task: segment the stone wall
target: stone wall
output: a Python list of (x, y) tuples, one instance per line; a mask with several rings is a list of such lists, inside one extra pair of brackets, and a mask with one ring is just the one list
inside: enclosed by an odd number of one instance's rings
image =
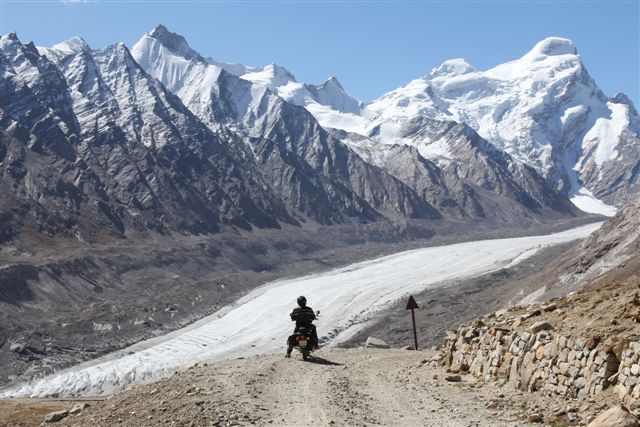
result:
[(614, 385), (619, 397), (629, 408), (638, 408), (640, 400), (640, 343), (610, 338), (602, 341), (597, 337), (575, 337), (554, 333), (549, 323), (539, 322), (532, 325), (525, 331), (499, 325), (488, 325), (479, 320), (469, 325), (462, 325), (457, 332), (450, 332), (447, 336), (442, 356), (444, 362), (452, 373), (467, 372), (486, 381), (496, 381), (527, 391), (542, 391), (548, 394), (556, 394), (567, 398), (582, 397), (595, 394)]
[(621, 364), (615, 378), (609, 379), (616, 382), (616, 391), (620, 399), (629, 406), (640, 406), (640, 343), (636, 342), (630, 342), (627, 348), (622, 351), (621, 358)]

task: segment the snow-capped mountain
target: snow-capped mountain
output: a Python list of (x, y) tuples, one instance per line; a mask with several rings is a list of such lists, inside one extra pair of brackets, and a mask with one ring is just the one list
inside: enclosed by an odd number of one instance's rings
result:
[[(283, 67), (273, 64), (260, 67), (251, 67), (239, 64), (226, 64), (203, 56), (191, 49), (184, 38), (180, 35), (171, 32), (165, 27), (160, 25), (145, 34), (132, 48), (132, 54), (142, 66), (181, 98), (198, 115), (205, 118), (215, 113), (205, 111), (212, 95), (215, 103), (234, 118), (233, 123), (241, 123), (245, 129), (260, 127), (259, 118), (262, 111), (273, 108), (274, 94), (292, 104), (305, 107), (323, 127), (338, 127), (349, 131), (359, 129), (364, 120), (360, 115), (364, 104), (347, 94), (335, 76), (321, 84), (311, 85), (297, 82), (293, 74)], [(230, 89), (235, 95), (226, 98), (214, 81), (226, 79), (230, 80), (235, 87)], [(242, 82), (225, 75), (220, 76), (223, 71), (241, 78)], [(220, 120), (219, 116), (209, 124), (212, 125)], [(254, 85), (246, 85), (247, 80)]]
[[(286, 68), (272, 64), (262, 67), (249, 67), (237, 64), (226, 64), (204, 57), (190, 48), (184, 38), (160, 26), (142, 37), (131, 51), (143, 67), (170, 88), (200, 117), (211, 126), (225, 117), (229, 125), (241, 124), (245, 131), (262, 134), (266, 127), (260, 122), (270, 116), (278, 98), (307, 109), (323, 128), (347, 131), (342, 141), (360, 153), (365, 150), (378, 159), (389, 158), (383, 152), (395, 144), (415, 146), (421, 156), (445, 167), (458, 159), (454, 150), (442, 140), (407, 137), (407, 123), (418, 117), (447, 122), (453, 121), (468, 125), (482, 137), (517, 160), (533, 167), (554, 187), (568, 196), (582, 209), (608, 214), (615, 212), (613, 205), (623, 203), (639, 190), (640, 129), (637, 111), (624, 95), (608, 98), (588, 75), (575, 46), (570, 40), (554, 37), (543, 40), (521, 58), (480, 72), (463, 59), (448, 60), (425, 76), (386, 94), (366, 105), (350, 96), (333, 76), (321, 85), (300, 84)], [(227, 85), (229, 93), (217, 92), (220, 85), (211, 84), (223, 70), (240, 78)], [(223, 111), (210, 121), (206, 119), (215, 115), (211, 103)], [(387, 167), (388, 163), (377, 162), (378, 166)], [(210, 102), (212, 89), (216, 98)]]
[[(441, 216), (410, 188), (381, 169), (366, 163), (344, 144), (327, 134), (307, 110), (284, 100), (271, 90), (273, 85), (294, 79), (285, 69), (271, 65), (260, 69), (235, 65), (232, 71), (241, 71), (259, 83), (242, 78), (228, 71), (226, 67), (213, 60), (204, 58), (185, 45), (183, 37), (170, 32), (164, 26), (158, 26), (139, 40), (132, 49), (132, 53), (141, 66), (171, 90), (206, 124), (212, 129), (226, 126), (250, 138), (252, 142), (248, 144), (263, 172), (292, 207), (323, 223), (334, 223), (343, 221), (327, 209), (331, 206), (341, 206), (352, 215), (357, 212), (369, 221), (380, 217), (371, 207), (415, 218), (435, 218)], [(320, 203), (318, 197), (331, 199)]]
[(74, 235), (81, 239), (91, 239), (98, 235), (123, 235), (134, 230), (150, 229), (162, 232), (170, 229), (197, 233), (218, 231), (224, 223), (242, 227), (278, 227), (278, 221), (296, 223), (253, 165), (229, 135), (214, 133), (205, 126), (170, 92), (140, 68), (124, 45), (118, 44), (94, 51), (78, 40), (40, 53), (33, 44), (23, 45), (13, 32), (0, 38), (0, 119), (2, 135), (0, 139), (1, 188), (3, 240), (10, 240), (22, 231)]
[[(467, 162), (467, 173), (462, 174), (460, 167), (451, 167), (446, 172), (433, 165), (439, 175), (461, 174), (448, 180), (458, 182), (450, 186), (443, 185), (446, 180), (411, 180), (402, 174), (402, 167), (395, 155), (386, 156), (364, 147), (376, 142), (375, 131), (370, 132), (370, 138), (349, 134), (328, 134), (321, 125), (335, 129), (338, 121), (348, 130), (367, 120), (363, 115), (363, 104), (349, 96), (334, 77), (317, 86), (298, 83), (288, 70), (272, 64), (264, 67), (228, 66), (193, 51), (182, 36), (172, 33), (161, 25), (144, 35), (132, 49), (132, 54), (145, 69), (178, 95), (195, 114), (214, 129), (222, 123), (263, 142), (250, 144), (260, 163), (269, 161), (266, 173), (283, 168), (286, 161), (275, 168), (272, 163), (273, 147), (280, 146), (277, 152), (284, 150), (292, 151), (314, 169), (337, 179), (377, 209), (381, 208), (412, 216), (421, 216), (433, 210), (432, 206), (441, 206), (446, 216), (477, 217), (499, 221), (530, 214), (529, 209), (571, 212), (567, 203), (550, 203), (543, 197), (530, 204), (514, 194), (551, 194), (555, 192), (549, 188), (526, 188), (514, 181), (513, 170), (525, 171), (520, 167), (498, 172), (500, 162)], [(504, 206), (500, 209), (487, 200), (479, 202), (483, 197), (496, 198), (518, 204), (516, 208)], [(490, 157), (499, 151), (487, 144), (481, 144), (473, 148), (483, 151), (482, 158)], [(506, 187), (519, 189), (514, 192), (501, 192), (502, 185), (493, 179), (503, 177), (512, 182)], [(416, 191), (423, 195), (417, 198), (429, 202), (428, 208), (416, 202)], [(533, 177), (522, 181), (539, 186), (542, 181)], [(411, 160), (425, 165), (423, 155)], [(423, 188), (427, 181), (432, 187), (427, 191)], [(471, 200), (476, 200), (478, 206), (470, 207)], [(382, 149), (393, 149), (391, 145), (385, 144)], [(562, 198), (555, 194), (551, 198), (557, 201)], [(466, 192), (474, 193), (473, 197), (465, 196)], [(461, 205), (450, 201), (457, 198)], [(526, 170), (526, 176), (536, 172)], [(352, 149), (347, 148), (341, 141), (346, 142)]]
[[(0, 141), (0, 163), (3, 168), (0, 198), (4, 207), (1, 227), (4, 240), (15, 238), (23, 230), (45, 230), (48, 235), (67, 234), (88, 238), (94, 233), (125, 235), (134, 230), (216, 232), (225, 224), (247, 229), (253, 226), (278, 228), (280, 223), (300, 224), (294, 217), (309, 218), (326, 225), (351, 222), (363, 223), (386, 220), (376, 209), (385, 209), (416, 218), (438, 218), (439, 214), (407, 186), (378, 168), (365, 163), (340, 142), (329, 148), (324, 140), (303, 144), (275, 136), (287, 129), (284, 117), (292, 124), (310, 122), (315, 136), (324, 134), (307, 110), (289, 104), (265, 90), (265, 95), (273, 99), (275, 112), (263, 124), (267, 129), (255, 144), (249, 144), (244, 134), (234, 133), (225, 126), (226, 117), (208, 127), (159, 81), (145, 72), (122, 43), (95, 50), (76, 38), (50, 48), (37, 48), (32, 44), (23, 45), (14, 34), (3, 36), (0, 50), (3, 78), (0, 86), (2, 134)], [(284, 145), (296, 146), (299, 152), (269, 143), (276, 139)], [(252, 85), (223, 70), (220, 75)], [(355, 173), (367, 173), (372, 179), (359, 178)]]
[[(261, 127), (260, 119), (269, 116), (263, 111), (278, 107), (281, 98), (292, 104), (305, 107), (313, 114), (322, 126), (345, 120), (345, 116), (359, 116), (364, 104), (348, 95), (334, 76), (319, 85), (310, 85), (297, 82), (294, 76), (285, 68), (272, 63), (263, 67), (250, 67), (239, 64), (226, 64), (210, 58), (205, 58), (190, 48), (185, 39), (180, 35), (171, 32), (165, 27), (160, 25), (146, 34), (132, 47), (132, 54), (142, 67), (164, 83), (167, 88), (178, 95), (197, 115), (205, 119), (210, 118), (210, 125), (214, 126), (224, 117), (215, 117), (216, 111), (208, 111), (214, 103), (225, 113), (228, 124), (239, 124), (247, 131)], [(229, 80), (228, 87), (232, 94), (224, 94), (225, 80)], [(225, 74), (227, 73), (239, 77), (241, 81)]]
[(354, 127), (352, 117), (346, 117), (347, 127), (339, 119), (323, 125), (357, 133), (386, 144), (407, 144), (416, 146), (422, 155), (432, 160), (455, 159), (455, 153), (440, 141), (407, 139), (403, 127), (415, 117), (464, 123), (477, 131), (479, 135), (518, 160), (534, 167), (555, 187), (573, 198), (584, 209), (606, 211), (606, 204), (594, 205), (590, 194), (610, 204), (623, 203), (640, 190), (638, 178), (640, 167), (640, 132), (638, 114), (630, 101), (622, 94), (609, 99), (597, 86), (586, 70), (574, 44), (570, 40), (554, 37), (543, 40), (521, 58), (484, 71), (478, 71), (463, 59), (448, 60), (427, 75), (390, 92), (362, 108), (360, 127)]

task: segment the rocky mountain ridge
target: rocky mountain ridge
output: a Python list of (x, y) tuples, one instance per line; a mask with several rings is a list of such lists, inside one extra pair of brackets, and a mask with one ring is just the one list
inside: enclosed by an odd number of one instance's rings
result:
[[(337, 129), (385, 144), (399, 144), (417, 147), (423, 157), (436, 162), (456, 159), (456, 153), (436, 140), (407, 138), (403, 129), (407, 123), (417, 118), (463, 123), (474, 129), (481, 137), (518, 160), (536, 169), (555, 188), (570, 196), (580, 208), (613, 215), (614, 210), (598, 200), (620, 207), (640, 191), (638, 184), (640, 132), (638, 111), (623, 93), (608, 98), (590, 77), (573, 41), (551, 36), (541, 41), (520, 58), (484, 71), (478, 71), (464, 59), (459, 58), (446, 61), (426, 75), (390, 92), (367, 104), (359, 104), (339, 86), (338, 97), (352, 99), (347, 110), (334, 103), (321, 103), (306, 94), (304, 85), (296, 82), (288, 71), (284, 70), (278, 76), (266, 74), (253, 81), (269, 88), (288, 101), (306, 107), (324, 127)], [(355, 138), (356, 145), (362, 145), (362, 138)], [(355, 140), (347, 137), (343, 142), (350, 144)], [(380, 144), (368, 144), (376, 150)]]
[[(451, 143), (451, 149), (461, 152), (457, 167), (445, 168), (430, 162), (424, 171), (425, 159), (413, 153), (410, 160), (421, 173), (413, 179), (405, 174), (403, 154), (388, 156), (384, 162), (376, 161), (388, 146), (380, 144), (364, 153), (361, 144), (342, 144), (349, 139), (338, 133), (327, 133), (308, 111), (314, 110), (309, 102), (349, 114), (362, 106), (347, 95), (337, 80), (332, 78), (316, 88), (298, 83), (290, 73), (281, 67), (270, 65), (261, 69), (234, 69), (237, 74), (227, 73), (224, 66), (195, 54), (182, 37), (160, 26), (141, 37), (131, 51), (144, 68), (177, 94), (205, 123), (214, 126), (222, 119), (230, 126), (258, 138), (251, 148), (265, 158), (273, 159), (271, 146), (280, 145), (279, 151), (291, 150), (318, 171), (336, 177), (377, 209), (396, 212), (409, 217), (434, 217), (433, 206), (443, 217), (473, 218), (496, 223), (507, 223), (519, 218), (572, 214), (574, 208), (533, 172), (509, 158), (509, 169), (500, 157), (504, 155), (488, 143), (475, 143), (473, 147)], [(415, 192), (431, 206), (418, 208), (413, 200)], [(455, 139), (457, 130), (453, 129), (450, 135), (440, 135), (440, 139)], [(177, 39), (181, 42), (182, 50), (173, 49)], [(275, 170), (271, 159), (268, 171)], [(476, 134), (471, 139), (480, 140)], [(372, 187), (367, 182), (377, 182)], [(263, 147), (270, 148), (265, 154)]]
[[(81, 239), (91, 239), (92, 234), (109, 230), (122, 237), (126, 230), (147, 229), (165, 233), (167, 228), (192, 232), (216, 232), (224, 223), (250, 229), (250, 223), (260, 227), (278, 227), (278, 221), (296, 223), (279, 200), (269, 190), (269, 186), (237, 147), (242, 145), (228, 143), (234, 135), (211, 131), (186, 109), (177, 98), (144, 72), (133, 59), (124, 45), (118, 44), (94, 52), (84, 48), (58, 59), (56, 64), (39, 54), (33, 45), (23, 45), (13, 33), (1, 38), (2, 62), (2, 131), (3, 199), (9, 200), (2, 225), (7, 238), (18, 235), (21, 229), (44, 232), (49, 235), (72, 233)], [(36, 225), (26, 225), (34, 219), (26, 212), (36, 212)]]

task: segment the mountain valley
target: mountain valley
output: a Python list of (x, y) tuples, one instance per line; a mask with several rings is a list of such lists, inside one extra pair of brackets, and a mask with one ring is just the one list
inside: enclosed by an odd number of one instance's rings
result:
[[(555, 37), (545, 38), (520, 58), (481, 72), (462, 59), (449, 60), (427, 74), (367, 104), (351, 97), (334, 76), (317, 85), (298, 82), (290, 71), (276, 64), (257, 67), (219, 62), (193, 50), (184, 38), (159, 24), (130, 48), (121, 42), (95, 50), (78, 36), (49, 48), (22, 42), (14, 32), (0, 38), (0, 366), (0, 387), (14, 384), (119, 350), (144, 339), (161, 336), (210, 315), (266, 283), (328, 270), (406, 250), (484, 239), (547, 234), (614, 217), (582, 243), (548, 249), (508, 287), (514, 271), (502, 271), (456, 283), (461, 291), (425, 290), (418, 300), (437, 299), (447, 311), (461, 298), (494, 284), (493, 295), (482, 294), (486, 304), (514, 304), (556, 298), (583, 288), (637, 274), (640, 156), (640, 117), (624, 93), (608, 98), (590, 77), (573, 42)], [(399, 340), (397, 325), (385, 314), (382, 321), (389, 341)], [(446, 317), (441, 323), (461, 323), (482, 314), (478, 305), (463, 318)]]

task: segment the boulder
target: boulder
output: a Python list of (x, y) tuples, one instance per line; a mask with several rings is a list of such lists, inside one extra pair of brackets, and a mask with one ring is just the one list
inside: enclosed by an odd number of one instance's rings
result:
[(459, 375), (450, 375), (445, 377), (445, 380), (451, 382), (461, 382), (461, 376)]
[(552, 329), (552, 325), (549, 323), (545, 321), (539, 321), (530, 326), (530, 328), (531, 332), (536, 333), (540, 331)]
[(384, 341), (380, 339), (372, 337), (368, 337), (365, 346), (367, 348), (379, 348), (386, 349), (390, 348), (390, 345)]
[(67, 410), (62, 410), (60, 411), (52, 412), (44, 416), (44, 422), (48, 423), (52, 423), (57, 422), (69, 415), (69, 411)]
[(594, 419), (587, 427), (638, 427), (639, 425), (637, 418), (630, 413), (625, 406), (619, 405), (604, 412)]

